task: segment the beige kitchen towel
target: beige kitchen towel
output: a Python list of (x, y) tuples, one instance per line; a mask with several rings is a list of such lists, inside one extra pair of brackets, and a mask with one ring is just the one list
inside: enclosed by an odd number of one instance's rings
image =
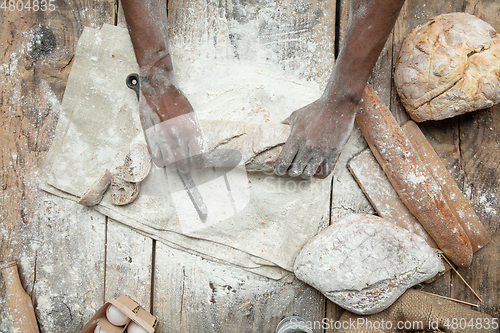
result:
[[(248, 173), (243, 162), (233, 169), (219, 174), (193, 173), (193, 178), (209, 212), (206, 223), (200, 220), (187, 193), (177, 175), (155, 167), (141, 185), (141, 191), (134, 203), (124, 206), (116, 206), (111, 203), (108, 191), (96, 210), (170, 246), (217, 261), (233, 265), (277, 280), (292, 270), (294, 259), (304, 244), (328, 223), (331, 178), (306, 180), (275, 176), (269, 172)], [(125, 85), (126, 76), (138, 70), (131, 42), (126, 29), (105, 24), (101, 29), (85, 28), (77, 46), (75, 58), (65, 91), (55, 137), (47, 159), (42, 188), (51, 193), (77, 201), (106, 169), (112, 171), (122, 164), (131, 144), (135, 142), (145, 142), (139, 119), (136, 94)], [(268, 64), (249, 62), (232, 57), (198, 57), (201, 53), (175, 46), (175, 39), (171, 47), (179, 85), (193, 105), (203, 123), (217, 120), (231, 121), (236, 132), (246, 124), (261, 126), (264, 131), (281, 126), (280, 122), (296, 109), (313, 101), (321, 92), (317, 84), (295, 77), (287, 77), (287, 73)], [(270, 135), (268, 141), (278, 140)], [(231, 137), (230, 131), (224, 134)]]

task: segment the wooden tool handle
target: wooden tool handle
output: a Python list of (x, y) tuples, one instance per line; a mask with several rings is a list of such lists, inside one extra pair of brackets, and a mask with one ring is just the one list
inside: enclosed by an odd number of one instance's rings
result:
[(26, 293), (23, 288), (20, 281), (17, 268), (17, 264), (14, 261), (1, 266), (2, 273), (6, 287), (6, 303), (7, 311), (9, 314), (10, 319), (9, 326), (11, 332), (26, 333), (39, 333), (39, 331), (31, 299)]
[(408, 139), (403, 132), (390, 112), (377, 95), (371, 86), (366, 86), (356, 119), (370, 148), (399, 196), (411, 212), (419, 221), (434, 240), (442, 252), (453, 262), (460, 267), (466, 267), (471, 264), (473, 253), (471, 244), (464, 230), (451, 211), (442, 193), (439, 185), (429, 172)]

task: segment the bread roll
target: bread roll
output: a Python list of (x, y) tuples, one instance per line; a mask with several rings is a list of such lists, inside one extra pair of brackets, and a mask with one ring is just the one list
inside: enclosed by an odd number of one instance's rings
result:
[(489, 107), (500, 102), (500, 36), (489, 24), (472, 15), (464, 13), (452, 13), (438, 16), (432, 19), (427, 23), (412, 30), (403, 43), (397, 63), (394, 78), (397, 90), (403, 104), (412, 119), (417, 122), (444, 119), (472, 111)]

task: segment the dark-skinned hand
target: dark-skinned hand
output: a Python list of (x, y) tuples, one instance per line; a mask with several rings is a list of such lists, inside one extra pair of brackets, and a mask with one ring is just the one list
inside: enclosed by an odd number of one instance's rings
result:
[(290, 135), (282, 150), (275, 167), (275, 173), (280, 176), (287, 174), (292, 177), (300, 176), (306, 179), (314, 176), (325, 179), (333, 170), (337, 160), (352, 131), (357, 104), (349, 100), (333, 99), (323, 96), (310, 104), (292, 113), (284, 122), (292, 127)]
[(186, 173), (193, 168), (198, 170), (203, 168), (205, 162), (204, 151), (205, 145), (200, 125), (192, 106), (183, 93), (173, 84), (168, 72), (160, 68), (153, 68), (146, 73), (141, 70), (141, 81), (140, 116), (145, 135), (153, 160), (158, 167), (167, 167), (171, 169), (177, 168), (180, 172)]

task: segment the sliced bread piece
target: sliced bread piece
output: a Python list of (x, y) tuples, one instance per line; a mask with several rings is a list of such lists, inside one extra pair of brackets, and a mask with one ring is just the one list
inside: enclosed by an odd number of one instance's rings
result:
[(92, 185), (80, 199), (78, 203), (91, 207), (99, 204), (111, 183), (112, 175), (110, 171), (106, 169), (102, 176)]
[(128, 204), (135, 200), (139, 192), (138, 184), (133, 182), (128, 182), (117, 176), (113, 175), (111, 183), (111, 201), (114, 205), (118, 205), (120, 206)]

